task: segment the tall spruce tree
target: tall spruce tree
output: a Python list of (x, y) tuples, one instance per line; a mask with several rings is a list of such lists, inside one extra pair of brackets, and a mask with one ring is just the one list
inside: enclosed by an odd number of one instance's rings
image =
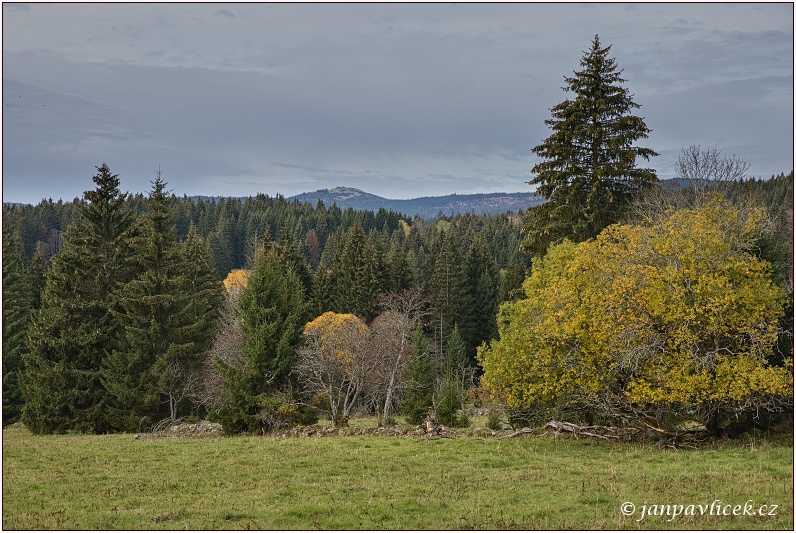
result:
[(32, 323), (30, 352), (24, 356), (26, 367), (21, 384), (25, 401), (21, 420), (35, 433), (50, 433), (70, 430), (103, 433), (114, 428), (107, 407), (108, 395), (100, 377), (102, 364), (116, 346), (120, 329), (117, 319), (118, 289), (130, 279), (127, 243), (131, 234), (134, 216), (125, 204), (127, 195), (120, 192), (118, 175), (113, 174), (104, 163), (93, 178), (97, 188), (84, 193), (84, 201), (79, 207), (80, 219), (66, 231), (63, 248), (53, 259), (42, 296), (42, 307)]
[(444, 236), (432, 270), (427, 292), (431, 296), (433, 308), (431, 325), (435, 332), (435, 341), (438, 351), (443, 351), (456, 325), (461, 330), (470, 333), (474, 326), (473, 299), (467, 277), (466, 263), (462, 258), (454, 237), (447, 231)]
[(116, 348), (104, 362), (102, 369), (103, 383), (109, 393), (109, 405), (117, 429), (136, 430), (142, 417), (157, 417), (160, 401), (157, 383), (159, 374), (154, 371), (154, 364), (167, 353), (175, 340), (172, 325), (172, 318), (176, 311), (179, 296), (172, 280), (176, 272), (175, 231), (165, 185), (158, 174), (146, 203), (146, 213), (139, 219), (137, 236), (130, 243), (130, 260), (137, 272), (135, 277), (120, 290), (118, 320), (123, 335)]
[(658, 154), (650, 149), (633, 146), (637, 140), (647, 138), (650, 131), (642, 118), (631, 113), (639, 107), (626, 87), (615, 59), (608, 57), (611, 46), (602, 47), (596, 35), (590, 50), (584, 53), (580, 63), (582, 70), (574, 72), (574, 76), (564, 78), (567, 84), (562, 90), (575, 94), (574, 99), (568, 99), (552, 108), (552, 118), (544, 121), (554, 132), (541, 144), (532, 149), (542, 160), (531, 171), (534, 176), (529, 184), (537, 186), (536, 192), (549, 202), (527, 210), (525, 222), (526, 238), (522, 246), (533, 254), (543, 254), (550, 244), (566, 238), (579, 242), (595, 236), (605, 227), (619, 220), (631, 198), (657, 180), (654, 169), (636, 167), (638, 157), (646, 160)]
[(34, 303), (34, 288), (31, 280), (30, 271), (26, 263), (22, 240), (18, 233), (12, 234), (4, 224), (2, 245), (3, 249), (2, 274), (2, 323), (3, 327), (2, 354), (3, 426), (15, 422), (20, 418), (23, 401), (19, 383), (19, 376), (23, 369), (23, 356), (28, 350), (28, 331), (31, 320)]
[(466, 266), (469, 286), (472, 299), (475, 319), (470, 334), (470, 338), (465, 339), (468, 355), (472, 364), (475, 364), (475, 350), (482, 342), (489, 341), (497, 335), (497, 323), (496, 318), (498, 309), (499, 285), (500, 279), (496, 263), (482, 238), (476, 238), (471, 245), (466, 258)]
[(160, 393), (169, 407), (169, 415), (173, 420), (177, 417), (181, 402), (195, 392), (194, 388), (202, 362), (210, 349), (221, 326), (221, 311), (223, 303), (223, 283), (217, 279), (215, 269), (204, 242), (197, 232), (195, 226), (191, 224), (185, 241), (176, 246), (177, 257), (176, 268), (172, 281), (176, 291), (176, 313), (170, 318), (174, 334), (171, 349), (155, 364), (155, 372), (159, 377), (158, 384)]

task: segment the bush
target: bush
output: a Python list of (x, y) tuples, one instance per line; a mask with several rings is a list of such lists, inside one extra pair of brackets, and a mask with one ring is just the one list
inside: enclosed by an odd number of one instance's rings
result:
[(500, 430), (502, 426), (500, 413), (496, 412), (491, 412), (487, 418), (487, 427), (492, 430)]
[(460, 415), (456, 415), (461, 408), (463, 394), (460, 384), (450, 379), (442, 384), (436, 409), (436, 419), (438, 423), (450, 427), (469, 427), (471, 423), (469, 418), (463, 411)]

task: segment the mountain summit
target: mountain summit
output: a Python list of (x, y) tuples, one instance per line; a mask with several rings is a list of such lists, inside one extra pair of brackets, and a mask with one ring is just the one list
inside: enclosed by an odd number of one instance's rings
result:
[(350, 187), (339, 186), (331, 189), (323, 189), (294, 196), (287, 199), (315, 205), (320, 200), (328, 207), (335, 204), (342, 209), (350, 207), (356, 210), (369, 210), (376, 211), (381, 208), (398, 212), (411, 216), (417, 215), (426, 218), (437, 217), (440, 213), (447, 215), (472, 212), (476, 214), (494, 214), (523, 209), (543, 203), (544, 199), (535, 197), (532, 192), (518, 193), (491, 193), (459, 195), (455, 194), (433, 197), (424, 197), (404, 200), (396, 199), (388, 199)]

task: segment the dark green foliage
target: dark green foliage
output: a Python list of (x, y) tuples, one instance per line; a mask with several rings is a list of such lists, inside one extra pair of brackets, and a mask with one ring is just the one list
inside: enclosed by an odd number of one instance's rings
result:
[(468, 360), (465, 343), (459, 332), (458, 327), (454, 327), (447, 344), (445, 353), (443, 373), (436, 403), (436, 416), (437, 422), (450, 427), (469, 427), (470, 421), (465, 413), (457, 414), (458, 410), (463, 409), (464, 385), (465, 380), (469, 373), (470, 366)]
[(22, 388), (26, 403), (21, 419), (35, 433), (62, 432), (68, 430), (102, 433), (113, 428), (107, 409), (108, 395), (100, 379), (100, 370), (104, 361), (116, 346), (119, 330), (115, 315), (118, 289), (129, 280), (130, 272), (126, 245), (134, 217), (124, 204), (126, 195), (119, 192), (119, 179), (103, 164), (93, 178), (97, 188), (84, 194), (85, 203), (80, 205), (80, 220), (66, 231), (63, 250), (54, 257), (42, 296), (42, 306), (32, 325), (30, 353), (24, 355), (26, 367)]
[(440, 424), (451, 427), (469, 427), (471, 423), (466, 413), (457, 414), (462, 407), (462, 401), (463, 391), (460, 383), (455, 380), (445, 380), (441, 384), (436, 407), (436, 421)]
[(28, 350), (28, 331), (35, 303), (38, 299), (35, 295), (35, 290), (31, 277), (31, 272), (26, 264), (21, 237), (11, 234), (3, 227), (3, 262), (2, 266), (3, 276), (2, 286), (3, 356), (2, 360), (3, 374), (3, 426), (19, 420), (24, 402), (19, 384), (19, 376), (23, 370), (23, 356)]
[(575, 71), (573, 77), (564, 77), (567, 84), (564, 90), (575, 94), (574, 100), (568, 99), (552, 108), (552, 118), (544, 121), (554, 133), (532, 151), (544, 160), (532, 167), (534, 177), (529, 183), (537, 186), (536, 192), (547, 199), (548, 203), (528, 209), (525, 222), (527, 236), (522, 246), (531, 253), (541, 255), (550, 244), (565, 238), (579, 242), (595, 236), (606, 226), (621, 220), (626, 206), (633, 197), (657, 180), (654, 170), (636, 167), (637, 158), (647, 159), (658, 154), (650, 149), (632, 146), (635, 141), (647, 138), (650, 132), (642, 118), (631, 114), (633, 110), (639, 108), (626, 88), (615, 60), (608, 57), (611, 46), (603, 48), (595, 35), (591, 48), (581, 59), (581, 71)]
[(473, 328), (475, 320), (473, 305), (473, 298), (467, 275), (466, 265), (461, 256), (454, 236), (448, 231), (441, 236), (442, 241), (440, 249), (436, 257), (429, 285), (429, 293), (431, 297), (433, 306), (433, 327), (435, 331), (435, 340), (438, 347), (443, 348), (456, 325), (469, 336)]
[(197, 232), (195, 226), (191, 225), (185, 241), (178, 245), (178, 270), (175, 281), (183, 298), (180, 313), (179, 332), (192, 342), (189, 358), (193, 364), (200, 361), (212, 344), (220, 326), (223, 291), (223, 285), (216, 279), (211, 259), (207, 254), (203, 239)]
[[(140, 218), (138, 237), (132, 241), (132, 258), (138, 273), (119, 293), (119, 323), (123, 331), (123, 338), (103, 366), (103, 382), (111, 397), (109, 402), (120, 430), (137, 430), (142, 419), (177, 418), (180, 403), (188, 394), (188, 384), (210, 346), (218, 329), (222, 286), (208, 257), (202, 240), (191, 226), (185, 243), (177, 244), (170, 198), (165, 194), (165, 184), (158, 175), (148, 201), (148, 212)], [(169, 405), (164, 413), (163, 405)]]
[(247, 287), (240, 293), (239, 306), (244, 336), (244, 365), (237, 367), (218, 361), (219, 370), (226, 383), (225, 404), (220, 410), (219, 417), (226, 433), (255, 432), (268, 428), (260, 412), (268, 397), (287, 384), (295, 355), (296, 347), (300, 344), (303, 328), (308, 319), (308, 308), (302, 282), (287, 260), (279, 254), (273, 244), (269, 244), (259, 255)]
[(173, 326), (174, 317), (178, 312), (180, 293), (173, 280), (177, 272), (176, 238), (165, 190), (165, 184), (158, 175), (148, 201), (149, 211), (139, 219), (137, 235), (131, 242), (130, 259), (137, 272), (134, 278), (119, 291), (118, 325), (124, 330), (116, 348), (104, 361), (102, 367), (103, 384), (109, 393), (109, 407), (119, 430), (136, 430), (142, 417), (156, 418), (159, 410), (159, 380), (165, 368), (156, 368), (162, 358), (168, 358), (180, 343)]
[(456, 380), (461, 382), (466, 375), (470, 367), (469, 360), (466, 353), (466, 347), (465, 342), (459, 332), (458, 326), (455, 326), (448, 340), (445, 353), (444, 368), (445, 378), (449, 380)]
[(407, 367), (407, 375), (408, 387), (401, 403), (401, 409), (407, 421), (412, 424), (419, 425), (425, 420), (433, 406), (433, 397), (435, 381), (435, 371), (434, 364), (429, 347), (421, 326), (417, 326), (413, 339), (413, 349), (415, 353), (414, 357)]
[(466, 262), (468, 280), (475, 319), (473, 325), (470, 338), (466, 340), (469, 355), (474, 363), (475, 348), (483, 342), (488, 342), (497, 335), (497, 324), (496, 320), (498, 305), (500, 279), (496, 263), (482, 239), (476, 238), (468, 251)]
[(378, 298), (382, 291), (380, 267), (376, 248), (372, 240), (367, 238), (363, 229), (359, 224), (355, 224), (348, 232), (344, 242), (335, 262), (334, 286), (332, 293), (333, 309), (339, 313), (350, 313), (360, 317), (367, 321), (371, 320), (376, 314)]
[(299, 278), (303, 287), (304, 293), (308, 295), (311, 293), (313, 284), (313, 273), (305, 256), (301, 252), (298, 244), (292, 237), (286, 227), (283, 227), (279, 234), (278, 240), (276, 244), (280, 255), (288, 266), (293, 269)]

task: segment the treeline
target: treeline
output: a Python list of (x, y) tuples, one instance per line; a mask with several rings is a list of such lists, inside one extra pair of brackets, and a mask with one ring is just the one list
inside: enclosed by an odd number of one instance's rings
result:
[[(462, 369), (473, 369), (476, 347), (497, 333), (496, 312), (500, 303), (516, 295), (530, 262), (519, 252), (521, 214), (479, 216), (468, 214), (428, 221), (383, 210), (373, 212), (305, 204), (260, 195), (246, 200), (194, 201), (169, 195), (159, 176), (148, 196), (122, 194), (118, 178), (103, 164), (94, 178), (97, 188), (73, 203), (43, 201), (36, 206), (3, 205), (4, 423), (14, 422), (27, 411), (26, 423), (41, 432), (75, 429), (98, 432), (138, 428), (159, 418), (208, 413), (198, 400), (197, 383), (209, 349), (219, 332), (221, 315), (241, 315), (237, 305), (224, 307), (221, 280), (235, 277), (236, 268), (256, 272), (268, 250), (275, 251), (282, 271), (291, 270), (300, 284), (300, 307), (292, 300), (288, 307), (303, 310), (299, 326), (327, 312), (355, 315), (368, 324), (384, 311), (383, 296), (412, 292), (426, 302), (421, 331), (433, 355), (435, 372), (441, 373), (451, 337), (461, 353)], [(279, 385), (300, 389), (294, 376)], [(192, 283), (208, 284), (204, 289), (185, 285), (190, 271)], [(401, 395), (395, 394), (390, 401), (397, 406)], [(251, 311), (271, 305), (261, 301)]]

